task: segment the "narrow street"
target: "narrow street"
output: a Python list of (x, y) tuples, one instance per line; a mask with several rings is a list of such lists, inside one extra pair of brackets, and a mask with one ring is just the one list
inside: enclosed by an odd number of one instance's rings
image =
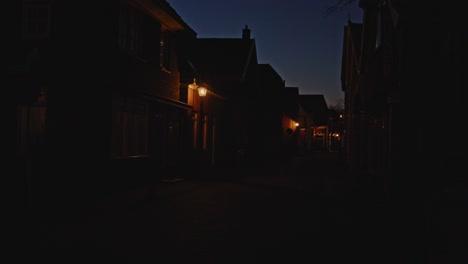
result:
[(361, 263), (394, 263), (400, 251), (399, 242), (395, 242), (394, 228), (388, 225), (389, 220), (377, 201), (366, 199), (365, 194), (355, 192), (349, 183), (337, 153), (322, 153), (304, 157), (296, 157), (286, 164), (273, 164), (269, 167), (246, 170), (236, 177), (232, 172), (202, 180), (186, 180), (170, 183), (161, 183), (102, 201), (92, 210), (65, 214), (55, 219), (56, 225), (43, 225), (39, 237), (38, 255), (50, 260), (56, 259), (65, 263), (82, 263), (90, 258), (106, 263), (116, 262), (121, 263), (341, 263), (357, 261)]

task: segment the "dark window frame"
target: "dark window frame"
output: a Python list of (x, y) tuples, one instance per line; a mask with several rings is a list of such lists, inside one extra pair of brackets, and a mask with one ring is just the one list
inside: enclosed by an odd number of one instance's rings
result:
[(50, 37), (51, 17), (51, 5), (50, 1), (44, 0), (38, 0), (34, 1), (28, 0), (30, 1), (23, 1), (22, 8), (21, 25), (22, 37), (25, 39), (44, 39)]
[(144, 16), (145, 14), (136, 8), (126, 3), (122, 2), (120, 7), (119, 20), (119, 35), (118, 39), (119, 43), (119, 48), (124, 51), (128, 54), (142, 60), (145, 60), (144, 43)]

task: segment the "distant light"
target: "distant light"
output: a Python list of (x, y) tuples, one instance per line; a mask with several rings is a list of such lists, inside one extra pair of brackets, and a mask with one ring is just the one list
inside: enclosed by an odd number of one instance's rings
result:
[(203, 87), (198, 87), (198, 92), (200, 97), (205, 97), (207, 93), (207, 89)]
[(296, 122), (295, 125), (296, 127), (299, 126), (299, 123)]

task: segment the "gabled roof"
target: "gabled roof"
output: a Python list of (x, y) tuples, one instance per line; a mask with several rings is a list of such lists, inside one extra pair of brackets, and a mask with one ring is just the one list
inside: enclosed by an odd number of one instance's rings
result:
[(284, 92), (284, 101), (283, 99), (284, 105), (284, 113), (288, 116), (293, 119), (297, 119), (299, 112), (299, 88), (297, 87), (285, 87)]
[(341, 76), (342, 88), (343, 92), (346, 88), (347, 77), (346, 74), (352, 68), (349, 68), (350, 63), (353, 65), (358, 74), (360, 70), (361, 44), (362, 44), (361, 38), (362, 40), (363, 25), (359, 23), (354, 23), (348, 20), (348, 24), (344, 27), (344, 32), (342, 52)]
[(319, 94), (307, 94), (305, 95), (299, 95), (299, 102), (306, 113), (308, 113), (312, 118), (316, 126), (317, 125), (327, 125), (328, 123), (329, 111), (328, 106), (325, 99), (323, 95)]
[(351, 39), (353, 46), (354, 50), (354, 54), (356, 54), (356, 56), (358, 59), (361, 54), (361, 48), (362, 28), (362, 24), (358, 23), (354, 23), (350, 21), (349, 20), (348, 27), (348, 28), (351, 34)]
[(268, 78), (274, 78), (278, 80), (281, 80), (284, 84), (284, 80), (282, 78), (273, 67), (269, 64), (260, 64), (259, 62), (258, 66), (258, 70), (260, 74), (268, 76)]
[(356, 57), (356, 61), (360, 61), (359, 60), (361, 53), (361, 42), (363, 26), (359, 23), (354, 23), (350, 21), (348, 23), (348, 29), (350, 32), (352, 43), (353, 50)]
[(298, 96), (299, 96), (299, 88), (297, 87), (284, 87), (286, 88), (285, 91), (285, 96), (289, 98), (294, 98)]
[(254, 59), (256, 63), (256, 54), (255, 39), (229, 38), (196, 38), (194, 49), (191, 57), (191, 59), (199, 75), (203, 78), (208, 78), (212, 80), (245, 80), (247, 71), (250, 62)]
[(164, 30), (179, 31), (188, 31), (195, 35), (196, 33), (182, 18), (172, 6), (165, 0), (158, 0), (154, 1), (146, 0), (129, 0), (129, 2), (135, 5), (140, 7), (157, 20), (161, 22), (161, 25)]
[[(352, 49), (352, 53), (354, 56), (354, 62), (359, 73), (359, 70), (360, 66), (359, 62), (361, 58), (362, 30), (362, 24), (358, 23), (354, 23), (348, 20), (348, 24), (349, 25), (345, 26), (345, 33), (348, 34), (351, 40), (349, 44), (349, 46), (350, 44)], [(345, 45), (347, 40), (344, 37), (344, 44), (342, 45)], [(343, 51), (345, 51), (345, 47), (343, 47)], [(345, 55), (343, 52), (343, 56)]]

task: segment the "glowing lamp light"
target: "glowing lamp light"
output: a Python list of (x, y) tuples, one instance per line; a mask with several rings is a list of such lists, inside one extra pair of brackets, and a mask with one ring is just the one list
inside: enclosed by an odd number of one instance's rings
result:
[(196, 82), (196, 78), (194, 78), (193, 81), (193, 83), (188, 85), (189, 88), (194, 90), (197, 89), (198, 86)]
[(296, 127), (299, 126), (299, 123), (296, 122), (295, 125)]
[(205, 97), (207, 93), (207, 89), (203, 87), (198, 87), (198, 92), (200, 97)]
[(199, 96), (201, 97), (205, 97), (207, 93), (207, 89), (204, 87), (198, 86), (196, 82), (196, 79), (194, 78), (192, 83), (188, 85), (189, 88), (194, 90), (198, 90)]

